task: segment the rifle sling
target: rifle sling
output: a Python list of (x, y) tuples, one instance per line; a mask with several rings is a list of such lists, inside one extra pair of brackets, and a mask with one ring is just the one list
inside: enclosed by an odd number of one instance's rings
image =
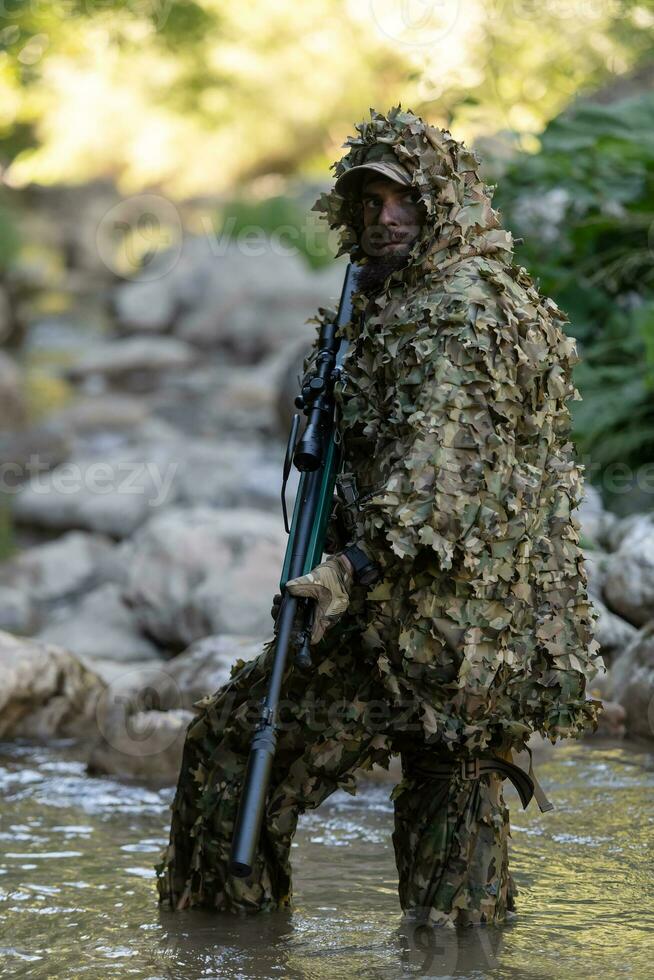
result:
[(464, 759), (452, 760), (436, 759), (417, 763), (412, 759), (411, 771), (428, 778), (439, 780), (449, 779), (457, 773), (464, 779), (476, 779), (491, 772), (495, 772), (510, 780), (519, 794), (523, 808), (527, 807), (532, 798), (535, 797), (541, 811), (552, 809), (552, 805), (548, 800), (533, 772), (533, 767), (530, 762), (529, 774), (515, 764), (494, 756), (490, 755)]

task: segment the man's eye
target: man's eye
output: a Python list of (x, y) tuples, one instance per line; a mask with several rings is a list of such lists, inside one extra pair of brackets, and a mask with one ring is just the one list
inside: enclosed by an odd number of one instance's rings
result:
[(365, 198), (364, 205), (367, 207), (378, 207), (380, 202), (378, 198), (371, 198)]

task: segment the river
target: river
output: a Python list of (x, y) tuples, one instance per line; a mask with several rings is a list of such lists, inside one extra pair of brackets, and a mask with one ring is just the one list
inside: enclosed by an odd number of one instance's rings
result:
[(556, 809), (541, 815), (534, 803), (523, 813), (511, 787), (512, 837), (511, 865), (519, 890), (517, 919), (503, 927), (456, 931), (434, 930), (401, 921), (391, 840), (392, 808), (389, 783), (363, 783), (356, 798), (338, 792), (317, 811), (303, 816), (295, 843), (295, 903), (293, 911), (245, 918), (197, 913), (162, 913), (156, 905), (152, 865), (166, 836), (172, 787), (153, 789), (108, 778), (88, 778), (78, 746), (61, 740), (45, 747), (26, 743), (0, 744), (0, 787), (2, 794), (0, 881), (0, 965), (3, 977), (48, 978), (144, 978), (158, 980), (305, 978), (309, 980), (393, 980), (404, 977), (513, 978), (572, 980), (588, 977), (653, 977), (654, 924), (651, 865), (652, 848), (654, 757), (644, 747), (622, 742), (585, 742), (562, 745), (539, 768), (539, 775)]

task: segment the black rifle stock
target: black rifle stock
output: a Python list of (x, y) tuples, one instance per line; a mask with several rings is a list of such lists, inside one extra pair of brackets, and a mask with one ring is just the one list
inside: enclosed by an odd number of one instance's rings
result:
[[(282, 683), (292, 642), (294, 622), (299, 602), (303, 604), (301, 643), (295, 659), (300, 669), (307, 669), (311, 663), (309, 647), (314, 605), (307, 600), (299, 600), (284, 591), (286, 582), (312, 570), (322, 559), (327, 525), (332, 507), (335, 480), (340, 464), (340, 452), (335, 440), (335, 407), (333, 391), (348, 344), (337, 336), (338, 330), (351, 318), (351, 302), (355, 281), (355, 268), (350, 263), (346, 271), (336, 321), (323, 324), (320, 334), (314, 372), (305, 384), (295, 404), (308, 417), (304, 432), (298, 443), (299, 415), (294, 416), (285, 459), (282, 498), (285, 525), (289, 538), (280, 583), (283, 598), (276, 624), (276, 639), (269, 683), (251, 745), (234, 832), (230, 857), (230, 872), (237, 877), (246, 877), (251, 874), (265, 810), (277, 739), (276, 718)], [(285, 502), (285, 487), (292, 463), (301, 473), (292, 522), (289, 530)]]

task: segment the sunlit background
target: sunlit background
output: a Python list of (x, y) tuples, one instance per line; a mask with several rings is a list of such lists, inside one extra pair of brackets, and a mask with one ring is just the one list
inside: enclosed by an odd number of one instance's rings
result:
[[(587, 359), (578, 380), (587, 397), (576, 413), (576, 435), (581, 449), (590, 452), (599, 478), (611, 461), (638, 467), (654, 451), (654, 419), (649, 399), (654, 377), (654, 338), (651, 307), (652, 221), (652, 8), (630, 0), (403, 0), (310, 0), (306, 3), (149, 0), (61, 2), (5, 0), (0, 18), (0, 169), (3, 192), (1, 268), (8, 270), (22, 241), (24, 257), (45, 244), (36, 220), (20, 226), (26, 210), (59, 213), (57, 188), (68, 187), (66, 225), (99, 183), (124, 197), (150, 191), (175, 204), (202, 204), (181, 210), (185, 230), (200, 234), (226, 227), (229, 236), (254, 223), (268, 233), (283, 225), (303, 228), (296, 246), (313, 267), (330, 261), (330, 248), (304, 248), (311, 192), (329, 179), (329, 167), (354, 123), (372, 106), (384, 109), (398, 101), (477, 146), (490, 180), (499, 180), (498, 200), (512, 229), (525, 237), (524, 261), (567, 311)], [(129, 274), (144, 252), (164, 246), (150, 226), (134, 228), (115, 232), (114, 272)], [(15, 327), (29, 316), (13, 296)], [(85, 242), (81, 264), (94, 265)], [(164, 220), (165, 235), (179, 233)]]
[(262, 175), (310, 176), (322, 179), (352, 123), (372, 106), (385, 107), (399, 100), (467, 140), (492, 136), (508, 146), (537, 151), (544, 126), (579, 95), (588, 95), (632, 71), (651, 50), (653, 14), (648, 5), (614, 0), (440, 0), (429, 2), (382, 0), (313, 0), (300, 4), (282, 0), (278, 3), (156, 0), (57, 2), (7, 0), (3, 5), (0, 119), (4, 181), (10, 188), (35, 183), (79, 182), (106, 175), (126, 194), (151, 186), (177, 197), (228, 191)]

